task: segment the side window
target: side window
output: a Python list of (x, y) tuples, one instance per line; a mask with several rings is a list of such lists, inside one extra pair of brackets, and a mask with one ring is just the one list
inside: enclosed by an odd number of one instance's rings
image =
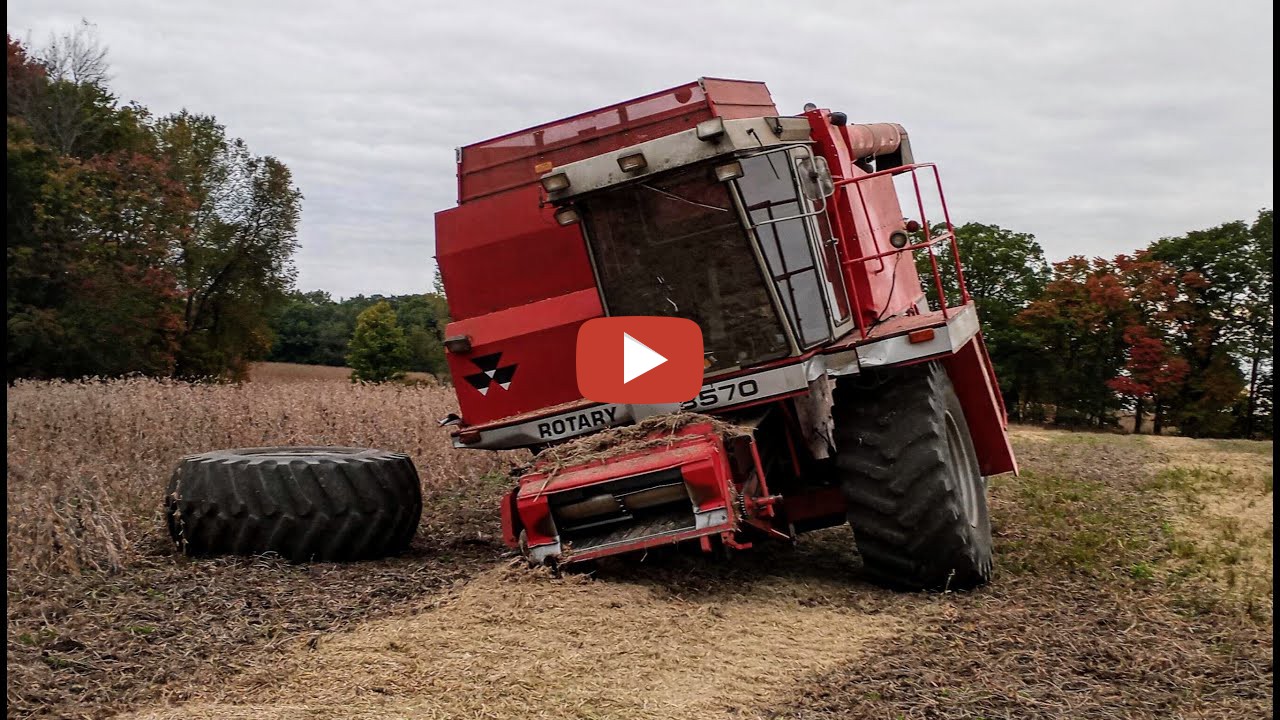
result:
[(823, 284), (813, 254), (808, 231), (807, 208), (800, 200), (792, 174), (790, 158), (784, 150), (741, 159), (744, 175), (737, 182), (748, 215), (755, 229), (779, 296), (802, 347), (810, 347), (830, 338)]
[(816, 214), (813, 219), (818, 233), (818, 240), (833, 309), (833, 316), (838, 324), (850, 318), (850, 306), (843, 272), (834, 235), (824, 211)]

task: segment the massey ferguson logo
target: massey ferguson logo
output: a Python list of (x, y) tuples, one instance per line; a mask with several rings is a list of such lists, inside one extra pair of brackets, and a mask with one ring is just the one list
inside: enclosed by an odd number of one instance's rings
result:
[(504, 390), (508, 390), (517, 367), (516, 363), (500, 367), (501, 352), (473, 358), (472, 362), (479, 368), (481, 372), (465, 376), (464, 379), (483, 395), (487, 395), (493, 384), (497, 384)]

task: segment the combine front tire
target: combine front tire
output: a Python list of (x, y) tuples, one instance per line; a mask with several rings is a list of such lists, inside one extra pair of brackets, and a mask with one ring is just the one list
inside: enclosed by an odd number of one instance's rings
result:
[(979, 469), (972, 439), (958, 398), (944, 368), (936, 362), (894, 370), (876, 387), (837, 386), (835, 393), (835, 437), (838, 455), (836, 460), (848, 506), (848, 516), (868, 577), (894, 588), (918, 590), (967, 589), (988, 581), (992, 570), (992, 544), (985, 483)]
[(405, 551), (417, 530), (422, 508), (421, 489), (417, 472), (408, 456), (379, 450), (332, 447), (282, 447), (215, 451), (183, 458), (170, 479), (165, 498), (166, 519), (171, 536), (183, 552), (194, 555), (276, 553), (292, 561), (339, 561), (380, 557)]

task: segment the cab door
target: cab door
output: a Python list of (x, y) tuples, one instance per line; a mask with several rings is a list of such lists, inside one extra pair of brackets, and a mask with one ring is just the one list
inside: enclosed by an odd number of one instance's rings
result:
[(735, 181), (745, 218), (758, 243), (779, 301), (792, 328), (799, 349), (805, 350), (827, 342), (850, 328), (852, 319), (833, 236), (826, 222), (824, 198), (811, 200), (802, 193), (796, 169), (797, 156), (807, 156), (807, 148), (780, 148), (740, 159), (744, 173)]
[[(822, 197), (820, 190), (816, 197), (807, 192), (802, 194), (812, 213), (809, 218), (812, 233), (815, 240), (827, 297), (830, 317), (835, 337), (840, 337), (852, 329), (853, 319), (839, 251), (840, 243), (830, 225), (826, 211), (826, 197)], [(806, 168), (802, 165), (797, 168), (800, 173), (807, 172)]]

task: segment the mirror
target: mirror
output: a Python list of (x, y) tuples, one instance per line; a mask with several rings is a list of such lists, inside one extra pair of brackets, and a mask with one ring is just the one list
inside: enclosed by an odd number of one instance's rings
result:
[(797, 159), (797, 168), (803, 193), (809, 200), (814, 201), (831, 196), (834, 192), (834, 183), (830, 174), (828, 164), (823, 156), (812, 156)]

